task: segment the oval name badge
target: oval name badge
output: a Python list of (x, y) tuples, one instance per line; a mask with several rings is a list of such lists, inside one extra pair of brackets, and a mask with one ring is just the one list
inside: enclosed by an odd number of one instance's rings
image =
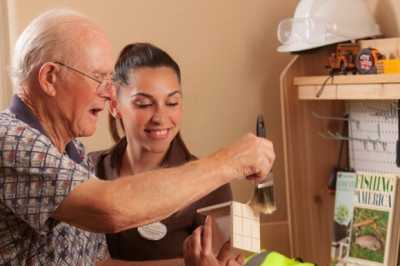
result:
[(167, 226), (160, 222), (156, 222), (150, 224), (139, 227), (137, 229), (139, 233), (143, 238), (156, 241), (161, 239), (164, 238), (167, 233)]

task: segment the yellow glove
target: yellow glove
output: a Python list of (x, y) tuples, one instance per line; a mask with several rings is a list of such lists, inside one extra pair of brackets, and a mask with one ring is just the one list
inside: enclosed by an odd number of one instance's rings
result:
[(303, 263), (293, 259), (288, 258), (276, 252), (264, 252), (257, 254), (250, 257), (246, 259), (246, 266), (315, 266), (314, 264), (310, 263)]

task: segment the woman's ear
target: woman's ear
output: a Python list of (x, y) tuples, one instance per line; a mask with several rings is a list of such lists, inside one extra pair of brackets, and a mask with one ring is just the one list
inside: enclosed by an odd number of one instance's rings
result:
[(121, 119), (121, 115), (119, 109), (118, 110), (118, 105), (117, 101), (115, 97), (113, 97), (109, 102), (109, 111), (112, 116), (116, 119)]
[(57, 78), (58, 66), (55, 64), (51, 62), (47, 62), (42, 65), (39, 69), (38, 74), (38, 81), (40, 85), (40, 87), (46, 95), (54, 97), (56, 94), (56, 89), (55, 85)]

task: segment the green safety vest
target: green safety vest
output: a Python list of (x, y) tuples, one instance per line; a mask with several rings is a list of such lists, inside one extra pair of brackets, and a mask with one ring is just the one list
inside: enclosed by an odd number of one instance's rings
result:
[(298, 260), (288, 258), (276, 252), (269, 252), (265, 251), (258, 254), (253, 255), (247, 258), (246, 259), (246, 266), (315, 266), (315, 264), (309, 263), (305, 263), (297, 261)]

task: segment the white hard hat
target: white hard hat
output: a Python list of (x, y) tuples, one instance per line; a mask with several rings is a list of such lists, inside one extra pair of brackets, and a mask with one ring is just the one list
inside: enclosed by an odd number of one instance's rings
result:
[(293, 18), (286, 19), (280, 22), (277, 33), (278, 38), (282, 45), (278, 47), (278, 52), (293, 52), (306, 50), (346, 41), (359, 39), (381, 35), (380, 29), (374, 18), (371, 14), (364, 0), (300, 0)]

